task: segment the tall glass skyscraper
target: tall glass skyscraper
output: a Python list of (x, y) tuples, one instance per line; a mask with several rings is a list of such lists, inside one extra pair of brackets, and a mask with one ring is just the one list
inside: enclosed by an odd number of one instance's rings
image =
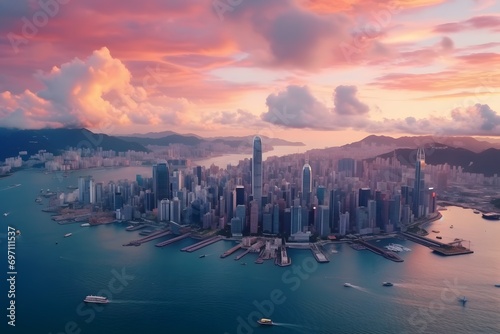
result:
[(425, 163), (425, 153), (423, 148), (418, 148), (416, 157), (415, 170), (415, 181), (413, 191), (413, 213), (415, 218), (419, 218), (421, 215), (421, 211), (420, 207), (422, 203), (422, 193), (425, 188), (424, 179), (424, 175), (421, 170)]
[(260, 136), (255, 136), (253, 140), (253, 146), (252, 169), (252, 191), (253, 199), (257, 201), (258, 206), (259, 210), (259, 218), (261, 213), (262, 201), (262, 175), (263, 171), (262, 162), (262, 142)]
[(162, 199), (170, 199), (170, 188), (169, 171), (167, 163), (158, 163), (157, 165), (153, 165), (153, 192), (155, 196), (155, 207), (158, 207), (159, 203)]
[(307, 205), (308, 203), (309, 205), (309, 200), (310, 194), (312, 191), (312, 170), (310, 165), (306, 162), (303, 167), (302, 172), (302, 192), (303, 200), (305, 200)]

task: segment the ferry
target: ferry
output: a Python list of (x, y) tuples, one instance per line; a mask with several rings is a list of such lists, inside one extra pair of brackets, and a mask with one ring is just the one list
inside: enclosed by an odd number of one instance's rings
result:
[(381, 285), (389, 287), (393, 286), (393, 283), (389, 282), (383, 282), (383, 284)]
[(432, 230), (433, 233), (440, 233), (440, 231), (438, 230)]
[(63, 236), (65, 237), (69, 237), (73, 234), (72, 233), (68, 233)]
[(99, 296), (89, 295), (85, 297), (84, 302), (91, 303), (99, 303), (104, 304), (109, 303), (109, 300), (105, 297)]
[(484, 213), (482, 214), (482, 218), (490, 220), (500, 220), (500, 213), (497, 213), (492, 212), (488, 213)]
[(84, 223), (79, 226), (83, 227), (89, 227), (90, 225), (90, 223)]
[(442, 239), (442, 237), (440, 236), (436, 236), (437, 239)]
[(206, 254), (202, 254), (204, 255), (200, 255), (199, 258), (203, 258), (206, 257)]
[(6, 217), (11, 213), (9, 212), (5, 212), (3, 215)]
[(261, 325), (274, 325), (274, 324), (271, 319), (264, 318), (260, 318), (262, 319), (257, 320), (257, 323)]
[(344, 287), (353, 287), (353, 285), (349, 283), (344, 283)]

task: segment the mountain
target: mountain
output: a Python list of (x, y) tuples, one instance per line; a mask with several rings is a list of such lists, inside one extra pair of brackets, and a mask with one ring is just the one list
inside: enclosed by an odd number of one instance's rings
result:
[(149, 145), (160, 146), (167, 146), (170, 144), (183, 144), (189, 146), (195, 146), (205, 141), (196, 136), (190, 136), (177, 134), (173, 134), (162, 137), (155, 138), (141, 137), (129, 137), (123, 136), (118, 138), (131, 143), (137, 143), (145, 146)]
[[(161, 132), (151, 132), (143, 134), (137, 133), (131, 134), (129, 135), (125, 135), (119, 136), (124, 138), (128, 137), (128, 138), (132, 137), (139, 138), (152, 138), (157, 139), (167, 137), (173, 135), (181, 135), (173, 131), (163, 131)], [(194, 137), (202, 139), (198, 136), (193, 134), (183, 134), (183, 137), (184, 136)]]
[[(457, 148), (435, 143), (433, 147), (429, 147), (425, 149), (425, 163), (432, 165), (447, 164), (451, 166), (461, 166), (465, 172), (476, 173), (481, 173), (487, 176), (492, 176), (496, 174), (500, 175), (500, 164), (497, 163), (500, 161), (500, 149), (491, 148), (478, 153), (462, 148)], [(394, 151), (380, 155), (378, 156), (386, 159), (395, 156), (403, 164), (414, 166), (416, 150), (408, 148), (401, 148)]]
[(120, 152), (131, 150), (148, 152), (148, 149), (137, 143), (128, 142), (115, 137), (104, 134), (97, 134), (83, 128), (75, 129), (67, 129), (63, 128), (55, 129), (24, 130), (0, 128), (0, 142), (3, 143), (0, 149), (0, 160), (18, 155), (20, 151), (27, 151), (28, 155), (36, 154), (40, 150), (44, 150), (55, 154), (70, 147), (79, 148), (94, 148), (101, 147), (105, 150), (112, 150)]
[[(164, 146), (171, 144), (183, 144), (189, 146), (194, 146), (202, 144), (220, 144), (229, 146), (235, 148), (246, 146), (251, 146), (253, 141), (254, 136), (232, 137), (220, 137), (204, 138), (194, 135), (187, 135), (179, 134), (169, 131), (157, 133), (151, 133), (143, 135), (129, 136), (121, 136), (118, 138), (131, 142), (135, 142), (145, 146), (147, 145)], [(277, 138), (270, 138), (262, 135), (261, 137), (265, 146), (304, 146), (304, 144), (300, 142), (291, 142)], [(164, 136), (159, 136), (163, 134), (167, 134)], [(149, 135), (152, 137), (145, 137)]]
[(359, 148), (373, 146), (385, 146), (395, 148), (414, 148), (426, 146), (431, 146), (435, 143), (457, 148), (463, 148), (471, 151), (477, 153), (493, 148), (500, 149), (500, 142), (480, 140), (472, 137), (458, 136), (406, 136), (397, 138), (393, 138), (388, 136), (381, 136), (371, 135), (359, 141), (342, 146), (348, 148)]

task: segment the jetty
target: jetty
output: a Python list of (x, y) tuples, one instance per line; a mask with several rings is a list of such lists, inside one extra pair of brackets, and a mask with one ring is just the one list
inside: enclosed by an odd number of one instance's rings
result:
[(171, 231), (161, 230), (156, 232), (155, 232), (146, 237), (132, 241), (127, 244), (123, 244), (123, 246), (139, 246), (143, 243), (166, 236), (172, 234), (172, 232)]
[(219, 241), (223, 239), (223, 237), (221, 236), (215, 236), (210, 238), (199, 242), (187, 247), (182, 248), (181, 251), (189, 252), (193, 252), (197, 250), (202, 248)]
[(408, 232), (402, 232), (401, 234), (410, 240), (420, 244), (426, 246), (431, 249), (435, 253), (445, 256), (449, 256), (462, 255), (474, 253), (471, 249), (466, 247), (461, 244), (467, 240), (457, 239), (449, 243), (445, 243), (437, 241), (421, 236)]
[(402, 262), (405, 261), (401, 258), (395, 253), (391, 251), (388, 251), (373, 245), (363, 240), (360, 239), (356, 241), (367, 249), (392, 261), (397, 262)]
[(163, 247), (171, 244), (175, 242), (186, 238), (190, 236), (192, 234), (189, 232), (184, 234), (183, 234), (179, 236), (175, 237), (165, 241), (155, 244), (156, 247)]
[(313, 254), (313, 255), (317, 261), (317, 262), (321, 263), (325, 263), (330, 262), (329, 260), (323, 253), (319, 248), (318, 245), (314, 244), (311, 243), (310, 246), (311, 251)]

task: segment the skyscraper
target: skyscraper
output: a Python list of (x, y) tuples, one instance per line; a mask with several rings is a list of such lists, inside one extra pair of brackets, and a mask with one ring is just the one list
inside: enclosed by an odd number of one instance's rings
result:
[(308, 201), (310, 196), (310, 194), (312, 191), (312, 170), (310, 165), (306, 162), (303, 167), (302, 172), (302, 191), (303, 201), (304, 199), (308, 205)]
[(159, 203), (162, 199), (170, 199), (170, 188), (169, 171), (167, 163), (160, 163), (153, 166), (153, 192), (155, 196), (155, 207), (158, 207)]
[(255, 136), (253, 140), (253, 146), (252, 169), (252, 191), (253, 199), (257, 201), (259, 212), (259, 217), (261, 212), (262, 200), (262, 174), (263, 170), (262, 165), (262, 142), (260, 136)]
[(421, 209), (420, 209), (422, 202), (422, 196), (421, 192), (424, 191), (424, 175), (421, 170), (425, 163), (425, 153), (423, 148), (418, 148), (416, 157), (415, 170), (415, 180), (413, 192), (413, 213), (416, 219), (421, 216)]

